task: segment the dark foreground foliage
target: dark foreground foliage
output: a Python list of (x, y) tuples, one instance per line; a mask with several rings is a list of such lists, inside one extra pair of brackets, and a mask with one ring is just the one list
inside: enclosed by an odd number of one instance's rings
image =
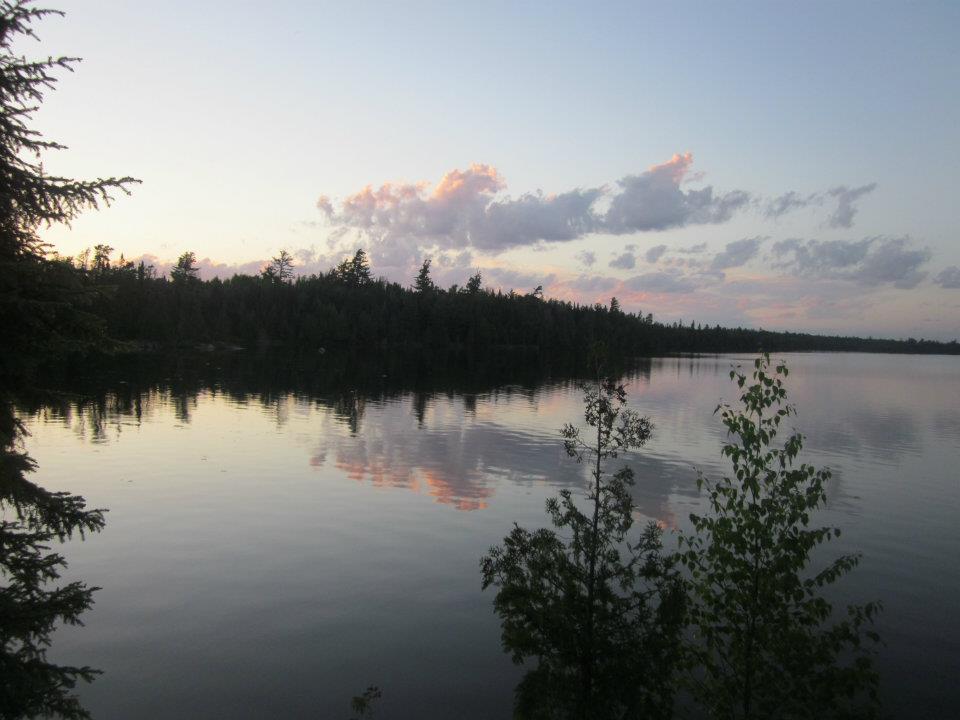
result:
[(532, 532), (518, 526), (480, 562), (484, 587), (497, 587), (494, 606), (502, 621), (503, 645), (517, 663), (534, 662), (516, 691), (516, 716), (523, 718), (619, 718), (672, 716), (683, 607), (680, 579), (662, 553), (661, 529), (649, 522), (636, 537), (631, 537), (634, 506), (630, 491), (634, 475), (628, 466), (608, 475), (605, 464), (622, 452), (643, 446), (653, 430), (650, 421), (625, 408), (625, 389), (611, 380), (598, 380), (584, 391), (586, 434), (571, 424), (563, 429), (567, 454), (578, 462), (589, 461), (591, 482), (583, 509), (568, 489), (546, 504), (555, 530), (541, 529)]
[(81, 181), (45, 175), (41, 162), (42, 152), (63, 147), (45, 139), (28, 125), (46, 90), (56, 84), (55, 72), (71, 69), (78, 59), (63, 57), (32, 61), (12, 51), (16, 41), (35, 37), (31, 24), (55, 12), (37, 8), (28, 2), (1, 2), (0, 7), (0, 325), (3, 329), (3, 351), (0, 355), (0, 611), (0, 718), (62, 717), (69, 718), (89, 717), (72, 692), (78, 680), (90, 681), (96, 672), (92, 668), (57, 665), (46, 658), (52, 633), (60, 623), (77, 624), (82, 613), (91, 605), (93, 589), (78, 581), (57, 585), (65, 559), (49, 547), (53, 542), (103, 528), (103, 512), (86, 509), (83, 497), (44, 489), (27, 478), (36, 465), (22, 450), (23, 428), (13, 413), (12, 396), (28, 390), (34, 384), (38, 365), (90, 347), (99, 339), (104, 322), (89, 310), (94, 296), (84, 277), (68, 265), (50, 258), (36, 231), (43, 225), (68, 222), (80, 212), (110, 201), (111, 191), (125, 191), (132, 178), (115, 178)]
[(59, 553), (49, 551), (51, 542), (100, 530), (104, 523), (102, 511), (86, 509), (84, 498), (64, 492), (51, 492), (29, 481), (27, 475), (36, 468), (32, 459), (18, 449), (18, 438), (23, 432), (7, 404), (0, 408), (0, 509), (4, 519), (0, 523), (0, 629), (0, 718), (31, 718), (41, 716), (84, 718), (89, 716), (72, 693), (78, 680), (91, 681), (97, 672), (91, 668), (60, 665), (48, 661), (46, 655), (53, 631), (60, 623), (79, 624), (81, 615), (92, 603), (92, 593), (96, 590), (79, 581), (56, 585), (66, 561)]
[(825, 594), (827, 587), (856, 566), (859, 556), (843, 556), (815, 569), (813, 551), (841, 532), (832, 527), (811, 527), (812, 514), (824, 505), (829, 472), (798, 462), (803, 436), (793, 433), (779, 446), (774, 444), (782, 424), (795, 412), (786, 402), (786, 365), (771, 366), (767, 354), (756, 360), (751, 378), (735, 369), (731, 374), (741, 391), (739, 407), (717, 407), (730, 438), (722, 453), (732, 461), (733, 475), (711, 482), (701, 476), (698, 485), (707, 492), (708, 513), (691, 516), (692, 530), (680, 533), (677, 553), (664, 554), (659, 527), (651, 523), (630, 543), (634, 509), (629, 490), (634, 480), (628, 467), (606, 477), (603, 461), (643, 445), (653, 428), (648, 420), (624, 409), (625, 391), (611, 380), (600, 381), (585, 394), (585, 420), (591, 431), (590, 444), (569, 424), (562, 431), (567, 452), (579, 462), (590, 455), (591, 478), (584, 511), (568, 489), (546, 506), (555, 529), (528, 531), (518, 526), (480, 562), (484, 587), (497, 587), (494, 608), (501, 618), (503, 646), (516, 662), (535, 663), (516, 690), (515, 718), (667, 718), (679, 716), (722, 720), (836, 718), (869, 718), (878, 715), (877, 677), (871, 662), (878, 636), (869, 629), (880, 604), (851, 605), (839, 618)]
[(859, 555), (843, 556), (815, 569), (812, 555), (818, 547), (841, 534), (839, 528), (811, 526), (813, 512), (824, 506), (830, 473), (798, 461), (804, 438), (792, 432), (781, 445), (776, 438), (796, 409), (787, 403), (784, 382), (789, 370), (781, 363), (772, 368), (768, 354), (757, 359), (750, 377), (736, 369), (730, 373), (741, 392), (739, 408), (721, 404), (717, 409), (731, 439), (722, 452), (732, 462), (733, 474), (714, 481), (699, 477), (699, 486), (706, 490), (709, 513), (691, 516), (693, 531), (680, 535), (680, 558), (689, 571), (690, 622), (693, 633), (693, 693), (699, 704), (715, 718), (838, 718), (873, 717), (876, 713), (877, 677), (870, 664), (873, 645), (879, 638), (868, 628), (880, 605), (876, 603), (848, 607), (839, 619), (823, 591), (858, 564)]

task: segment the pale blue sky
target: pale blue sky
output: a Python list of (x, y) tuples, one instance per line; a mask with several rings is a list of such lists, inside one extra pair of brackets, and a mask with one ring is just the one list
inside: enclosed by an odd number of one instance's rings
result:
[[(335, 228), (350, 228), (345, 244), (355, 244), (356, 223), (340, 212), (340, 201), (370, 184), (438, 182), (446, 172), (484, 162), (502, 179), (497, 198), (606, 186), (598, 214), (616, 191), (616, 181), (688, 151), (694, 156), (683, 191), (713, 185), (715, 192), (746, 191), (755, 202), (726, 218), (614, 235), (598, 225), (572, 240), (521, 246), (498, 254), (471, 249), (470, 266), (500, 267), (502, 285), (552, 273), (554, 293), (592, 302), (608, 292), (569, 285), (579, 275), (613, 278), (629, 309), (641, 306), (668, 320), (679, 317), (777, 327), (950, 338), (960, 335), (960, 293), (948, 268), (960, 265), (954, 173), (960, 159), (960, 4), (956, 3), (456, 3), (150, 2), (55, 2), (69, 15), (40, 24), (41, 42), (22, 46), (30, 54), (79, 54), (85, 62), (52, 93), (37, 117), (41, 129), (71, 148), (47, 159), (48, 171), (73, 175), (132, 174), (144, 180), (132, 197), (45, 236), (67, 255), (102, 241), (131, 256), (149, 253), (165, 261), (188, 249), (225, 264), (258, 261), (279, 250), (315, 247), (323, 262), (340, 250), (326, 244)], [(608, 261), (631, 243), (639, 257), (656, 244), (676, 248), (707, 242), (699, 265), (669, 265), (674, 281), (722, 264), (712, 258), (730, 242), (764, 236), (748, 262), (723, 268), (725, 276), (662, 288), (664, 264), (639, 259), (634, 268), (609, 268)], [(879, 235), (859, 263), (833, 267), (770, 253), (775, 243), (793, 238), (850, 244)], [(851, 227), (829, 227), (830, 188), (877, 185), (857, 198)], [(773, 221), (762, 213), (763, 202), (790, 191), (819, 200)], [(390, 235), (374, 247), (398, 241), (410, 263), (439, 252), (428, 238)], [(870, 273), (880, 262), (900, 262), (901, 256), (915, 264), (913, 276)], [(321, 193), (330, 197), (336, 214), (327, 221), (314, 206)], [(451, 252), (470, 240), (450, 235), (439, 244)], [(403, 280), (409, 270), (399, 261), (385, 271)], [(591, 250), (597, 261), (589, 269), (574, 258)], [(449, 258), (450, 279), (467, 268)], [(780, 310), (770, 310), (781, 286)], [(930, 251), (921, 259), (901, 253)]]

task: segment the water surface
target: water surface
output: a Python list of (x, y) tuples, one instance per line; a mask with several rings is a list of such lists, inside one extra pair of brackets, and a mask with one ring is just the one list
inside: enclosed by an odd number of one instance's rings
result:
[[(83, 628), (63, 628), (55, 635), (54, 660), (103, 668), (105, 674), (80, 693), (95, 718), (347, 718), (350, 697), (372, 683), (384, 689), (380, 713), (391, 718), (509, 718), (514, 684), (523, 673), (501, 651), (491, 592), (481, 593), (477, 559), (516, 522), (531, 527), (545, 524), (544, 501), (563, 487), (582, 488), (585, 470), (565, 458), (557, 431), (564, 422), (581, 420), (581, 393), (571, 382), (549, 382), (404, 390), (402, 380), (359, 389), (346, 385), (322, 393), (217, 381), (216, 376), (199, 384), (113, 382), (111, 390), (25, 411), (40, 484), (84, 495), (91, 506), (110, 508), (104, 532), (68, 546), (69, 576), (101, 587)], [(833, 468), (829, 506), (820, 518), (845, 530), (828, 553), (863, 551), (863, 564), (836, 589), (837, 599), (855, 602), (880, 599), (886, 606), (878, 627), (887, 644), (879, 660), (886, 709), (898, 717), (951, 717), (960, 709), (960, 619), (955, 607), (960, 591), (960, 472), (960, 358), (843, 354), (788, 355), (790, 396), (800, 410), (795, 424), (808, 436), (805, 460)], [(695, 469), (720, 474), (723, 430), (713, 412), (720, 399), (735, 399), (729, 367), (750, 357), (654, 358), (624, 378), (632, 404), (656, 423), (653, 441), (630, 459), (637, 476), (636, 498), (642, 515), (676, 528), (699, 506)]]

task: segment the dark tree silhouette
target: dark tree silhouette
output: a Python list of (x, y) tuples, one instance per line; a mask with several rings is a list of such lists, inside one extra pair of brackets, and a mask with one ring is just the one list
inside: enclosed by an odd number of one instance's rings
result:
[(435, 290), (435, 286), (430, 276), (431, 258), (426, 258), (423, 262), (414, 282), (414, 290), (421, 295), (430, 293)]
[(337, 267), (334, 271), (334, 275), (338, 278), (340, 282), (351, 288), (358, 288), (370, 284), (372, 280), (371, 272), (369, 263), (366, 253), (363, 249), (358, 249), (352, 258), (344, 259)]
[[(102, 511), (86, 509), (83, 497), (45, 490), (26, 479), (35, 466), (20, 446), (25, 430), (12, 411), (11, 393), (29, 388), (37, 365), (91, 345), (101, 339), (102, 322), (87, 310), (92, 297), (86, 277), (68, 262), (52, 256), (37, 234), (40, 226), (69, 222), (80, 212), (110, 202), (113, 191), (127, 192), (133, 178), (114, 178), (80, 181), (45, 174), (40, 159), (45, 151), (64, 149), (62, 145), (45, 139), (29, 124), (46, 91), (55, 86), (57, 70), (71, 70), (79, 59), (64, 56), (35, 61), (12, 52), (17, 38), (36, 38), (31, 24), (58, 11), (37, 8), (28, 2), (1, 2), (0, 7), (0, 325), (3, 329), (4, 352), (0, 354), (0, 570), (4, 584), (0, 589), (0, 716), (7, 718), (44, 716), (89, 717), (71, 692), (77, 681), (93, 679), (93, 669), (58, 665), (47, 661), (46, 652), (57, 623), (75, 624), (91, 603), (93, 590), (79, 581), (53, 587), (65, 562), (61, 555), (49, 551), (49, 542), (103, 527)], [(109, 248), (98, 246), (93, 271), (98, 274), (109, 273)]]
[(199, 270), (196, 266), (196, 257), (194, 252), (187, 251), (180, 255), (176, 264), (171, 270), (171, 279), (177, 283), (184, 283), (197, 280), (199, 276)]
[[(96, 286), (98, 292), (88, 320), (105, 324), (109, 336), (122, 340), (181, 346), (202, 343), (217, 343), (245, 347), (275, 346), (314, 354), (320, 346), (328, 350), (387, 349), (499, 351), (518, 348), (535, 349), (546, 357), (574, 356), (586, 359), (587, 349), (597, 342), (606, 343), (613, 357), (650, 356), (673, 352), (755, 352), (761, 349), (930, 353), (960, 353), (960, 346), (955, 342), (903, 341), (771, 332), (751, 329), (656, 322), (652, 315), (629, 312), (605, 304), (583, 305), (538, 296), (483, 289), (477, 274), (462, 288), (456, 285), (446, 290), (416, 279), (411, 289), (373, 276), (365, 255), (350, 257), (326, 273), (298, 276), (294, 282), (281, 282), (273, 265), (257, 276), (238, 275), (225, 279), (182, 281), (196, 275), (194, 257), (182, 257), (173, 273), (179, 282), (155, 276), (151, 269), (113, 261), (103, 273), (94, 272), (81, 254), (75, 261), (78, 268), (89, 268), (78, 273), (62, 262), (70, 282)], [(427, 294), (417, 287), (431, 287)]]
[(351, 280), (353, 285), (358, 286), (368, 284), (371, 280), (371, 272), (368, 260), (364, 249), (358, 249), (355, 254), (351, 262)]
[(707, 489), (709, 514), (691, 516), (693, 530), (680, 536), (680, 556), (690, 572), (693, 673), (692, 693), (710, 717), (740, 719), (846, 718), (875, 716), (877, 677), (871, 666), (869, 646), (863, 641), (879, 639), (867, 628), (879, 607), (876, 603), (848, 607), (843, 618), (836, 618), (823, 590), (857, 565), (859, 555), (840, 557), (819, 570), (812, 567), (811, 552), (840, 533), (839, 528), (810, 526), (811, 514), (824, 505), (829, 472), (798, 462), (803, 436), (792, 433), (780, 447), (773, 444), (783, 424), (796, 411), (787, 402), (783, 381), (788, 372), (784, 363), (772, 368), (768, 354), (755, 361), (751, 380), (738, 369), (729, 373), (741, 390), (740, 407), (721, 405), (717, 408), (732, 440), (722, 450), (732, 463), (734, 475), (710, 482), (701, 476), (697, 484)]
[(494, 606), (502, 621), (502, 643), (515, 662), (536, 661), (517, 689), (516, 704), (518, 718), (596, 718), (671, 717), (683, 605), (681, 586), (668, 561), (661, 553), (661, 530), (651, 521), (633, 543), (628, 540), (635, 508), (630, 491), (634, 476), (628, 466), (607, 476), (604, 463), (624, 451), (643, 446), (653, 430), (649, 420), (625, 408), (626, 392), (613, 380), (599, 380), (584, 392), (586, 435), (570, 423), (562, 429), (566, 453), (578, 462), (589, 461), (591, 479), (586, 508), (581, 510), (569, 489), (547, 502), (547, 510), (557, 531), (543, 529), (531, 532), (518, 526), (480, 562), (484, 587), (497, 586)]
[(99, 244), (94, 247), (93, 267), (92, 270), (97, 275), (105, 275), (111, 268), (110, 256), (114, 249), (106, 244)]
[(277, 257), (273, 257), (265, 272), (269, 272), (270, 277), (282, 282), (290, 280), (293, 276), (293, 271), (294, 263), (293, 258), (285, 249), (281, 249), (280, 253)]
[(352, 711), (356, 716), (350, 720), (360, 720), (366, 718), (373, 718), (376, 703), (382, 696), (382, 691), (376, 686), (369, 686), (361, 695), (355, 696), (351, 700), (351, 707)]
[(481, 291), (482, 285), (482, 278), (481, 271), (478, 269), (475, 274), (468, 279), (465, 290), (469, 295), (476, 295)]

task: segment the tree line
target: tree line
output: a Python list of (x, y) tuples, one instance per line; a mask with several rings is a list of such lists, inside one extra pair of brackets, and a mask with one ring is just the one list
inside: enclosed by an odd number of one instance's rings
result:
[(641, 312), (624, 312), (615, 296), (606, 304), (589, 305), (544, 298), (542, 286), (526, 292), (485, 289), (479, 269), (461, 285), (439, 288), (431, 278), (429, 258), (408, 286), (376, 277), (362, 248), (327, 272), (296, 276), (292, 257), (284, 250), (258, 274), (200, 280), (194, 252), (182, 254), (168, 276), (159, 275), (151, 265), (111, 259), (112, 248), (100, 245), (76, 258), (57, 258), (56, 262), (94, 295), (90, 310), (109, 337), (141, 345), (190, 346), (212, 343), (250, 348), (291, 347), (299, 351), (414, 348), (424, 349), (526, 347), (549, 353), (575, 354), (601, 341), (614, 355), (654, 355), (673, 352), (844, 351), (960, 354), (958, 341), (872, 339), (702, 325), (695, 322), (662, 323)]

